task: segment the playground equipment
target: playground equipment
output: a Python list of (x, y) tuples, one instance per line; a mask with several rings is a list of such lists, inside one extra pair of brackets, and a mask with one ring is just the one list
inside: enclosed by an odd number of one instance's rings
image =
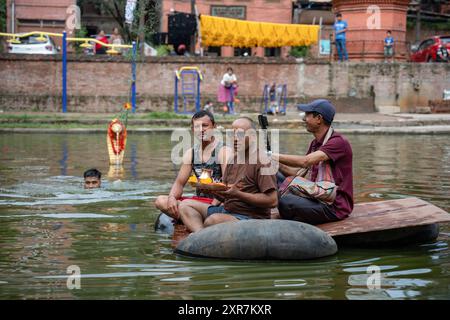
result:
[(277, 85), (273, 84), (272, 86), (267, 84), (264, 86), (261, 103), (261, 113), (266, 114), (274, 114), (278, 113), (284, 115), (286, 114), (287, 100), (287, 84)]
[[(200, 97), (201, 99), (200, 89), (201, 81), (203, 81), (203, 76), (199, 68), (195, 67), (191, 67), (183, 67), (176, 71), (175, 72), (174, 105), (174, 109), (175, 113), (180, 114), (191, 114), (197, 112), (201, 110), (201, 104)], [(182, 104), (181, 106), (182, 110), (180, 110), (179, 99), (179, 84), (181, 87), (181, 97)]]
[(88, 38), (75, 38), (67, 37), (67, 34), (64, 30), (63, 34), (37, 31), (20, 34), (6, 33), (0, 33), (0, 36), (10, 37), (6, 42), (13, 43), (20, 43), (20, 38), (28, 37), (34, 35), (39, 35), (35, 40), (44, 41), (47, 39), (42, 35), (46, 35), (56, 37), (62, 37), (62, 112), (67, 113), (67, 42), (83, 42), (80, 47), (86, 48), (91, 46), (91, 42), (96, 43), (108, 48), (107, 53), (111, 54), (115, 54), (118, 52), (114, 48), (132, 48), (132, 59), (131, 94), (130, 92), (131, 98), (132, 112), (134, 113), (136, 109), (136, 50), (137, 46), (134, 40), (131, 45), (107, 44), (96, 39)]

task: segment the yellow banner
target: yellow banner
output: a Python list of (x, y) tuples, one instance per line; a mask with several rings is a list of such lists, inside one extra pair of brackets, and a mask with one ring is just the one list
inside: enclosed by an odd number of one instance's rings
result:
[(211, 46), (252, 47), (258, 46), (263, 47), (303, 46), (308, 46), (318, 42), (319, 26), (294, 24), (282, 24), (259, 22), (201, 15), (200, 22), (202, 46), (206, 47)]

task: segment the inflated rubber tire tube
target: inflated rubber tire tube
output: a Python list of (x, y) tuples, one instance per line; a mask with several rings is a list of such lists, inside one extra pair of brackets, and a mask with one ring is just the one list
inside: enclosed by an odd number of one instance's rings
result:
[(154, 225), (155, 231), (165, 233), (171, 235), (175, 232), (174, 231), (173, 219), (167, 215), (163, 213), (160, 213), (157, 218)]
[(299, 260), (314, 259), (332, 255), (337, 252), (337, 245), (331, 236), (314, 226), (294, 221), (282, 220), (247, 220), (238, 222), (224, 223), (212, 226), (190, 235), (179, 243), (175, 250), (177, 254), (199, 257), (245, 260)]

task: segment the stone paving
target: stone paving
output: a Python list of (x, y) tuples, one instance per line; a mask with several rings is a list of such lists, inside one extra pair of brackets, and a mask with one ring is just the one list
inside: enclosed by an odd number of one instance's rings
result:
[[(416, 133), (420, 134), (429, 133), (450, 133), (450, 114), (421, 114), (403, 113), (393, 114), (371, 113), (337, 113), (333, 125), (339, 132), (356, 133), (387, 133)], [(86, 125), (93, 124), (101, 125), (106, 124), (117, 114), (95, 113), (69, 113), (65, 114), (59, 113), (27, 113), (26, 123), (37, 123)], [(189, 117), (182, 119), (148, 119), (145, 114), (138, 113), (130, 118), (128, 122), (130, 132), (171, 131), (175, 128), (187, 128), (190, 123)], [(285, 116), (268, 116), (270, 128), (279, 129), (283, 132), (306, 132), (302, 118), (299, 112), (291, 111)], [(0, 128), (1, 132), (11, 131), (18, 132), (104, 132), (103, 128), (78, 128), (62, 129), (28, 128), (20, 126), (16, 128)], [(225, 116), (216, 113), (216, 119), (219, 126), (228, 129), (236, 116)], [(23, 113), (1, 113), (0, 123), (16, 123), (14, 118), (7, 119), (9, 115), (18, 117), (17, 123), (23, 122)], [(242, 113), (241, 115), (257, 119), (257, 113)]]

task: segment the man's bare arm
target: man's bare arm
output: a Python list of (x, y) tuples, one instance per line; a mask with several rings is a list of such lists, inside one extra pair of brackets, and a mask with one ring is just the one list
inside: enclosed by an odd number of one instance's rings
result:
[(300, 168), (295, 168), (287, 166), (281, 163), (279, 163), (279, 170), (285, 177), (294, 176), (295, 176)]
[(253, 194), (240, 191), (237, 193), (237, 197), (241, 199), (242, 201), (259, 208), (272, 208), (276, 207), (278, 203), (278, 198), (276, 189), (265, 193), (259, 193)]
[(174, 197), (175, 199), (179, 199), (182, 195), (184, 186), (185, 186), (191, 174), (192, 168), (192, 149), (190, 149), (184, 154), (183, 159), (183, 163), (180, 168), (176, 179), (173, 185), (169, 194), (169, 197)]
[(305, 156), (290, 155), (276, 154), (272, 155), (273, 158), (281, 164), (291, 167), (297, 167), (306, 168), (317, 164), (322, 161), (326, 161), (330, 159), (324, 152), (319, 150), (309, 154)]

